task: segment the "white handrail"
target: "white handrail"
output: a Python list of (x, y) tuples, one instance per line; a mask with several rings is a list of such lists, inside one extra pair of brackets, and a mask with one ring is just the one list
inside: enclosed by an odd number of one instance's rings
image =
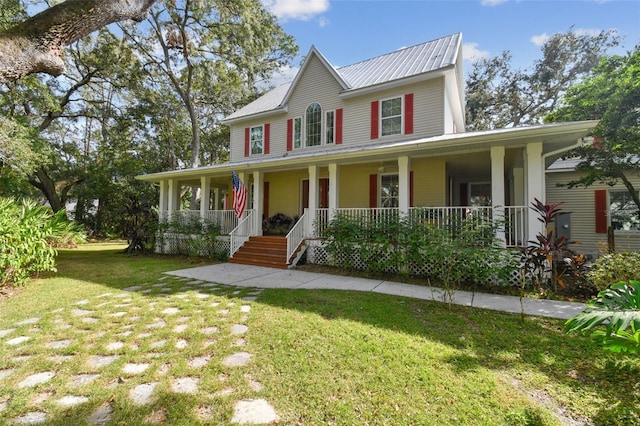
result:
[(230, 252), (229, 256), (232, 257), (239, 249), (251, 236), (256, 234), (255, 227), (255, 222), (252, 217), (254, 213), (254, 210), (247, 210), (244, 217), (238, 224), (230, 233)]
[(290, 264), (291, 258), (297, 249), (300, 244), (304, 239), (306, 234), (306, 218), (308, 209), (306, 207), (303, 214), (289, 232), (286, 236), (287, 246), (287, 251), (286, 260), (287, 264)]

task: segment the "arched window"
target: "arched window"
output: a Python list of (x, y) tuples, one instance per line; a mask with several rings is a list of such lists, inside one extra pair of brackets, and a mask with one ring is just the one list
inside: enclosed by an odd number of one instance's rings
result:
[(322, 107), (317, 103), (313, 103), (308, 106), (305, 119), (306, 125), (306, 146), (316, 146), (321, 144), (322, 140)]

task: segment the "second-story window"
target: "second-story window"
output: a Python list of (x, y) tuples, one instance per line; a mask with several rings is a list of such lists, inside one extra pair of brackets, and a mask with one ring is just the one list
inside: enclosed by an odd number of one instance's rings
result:
[(293, 147), (297, 149), (302, 147), (302, 118), (300, 117), (296, 117), (298, 118), (293, 119)]
[(381, 101), (381, 135), (383, 136), (401, 134), (402, 130), (402, 97), (398, 97)]
[(306, 141), (306, 146), (316, 146), (322, 144), (322, 107), (317, 103), (313, 103), (307, 107), (305, 119)]
[(250, 132), (250, 140), (251, 154), (262, 154), (263, 152), (264, 141), (263, 138), (263, 126), (257, 126), (255, 127), (251, 127)]
[(335, 111), (327, 111), (326, 114), (326, 120), (325, 127), (326, 125), (325, 133), (326, 137), (324, 142), (328, 144), (333, 144), (335, 141), (334, 130), (335, 124)]

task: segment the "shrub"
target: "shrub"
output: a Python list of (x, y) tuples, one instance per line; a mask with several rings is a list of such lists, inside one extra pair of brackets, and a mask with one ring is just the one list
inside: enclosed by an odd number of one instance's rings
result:
[(209, 257), (217, 259), (226, 259), (228, 252), (217, 245), (217, 237), (221, 235), (221, 228), (220, 224), (214, 222), (204, 221), (198, 216), (182, 217), (178, 215), (172, 215), (169, 220), (158, 223), (156, 237), (156, 244), (161, 253), (168, 252), (172, 254)]
[(614, 253), (605, 255), (598, 258), (588, 275), (599, 290), (605, 290), (611, 282), (627, 281), (637, 278), (637, 274), (640, 269), (640, 252), (628, 252), (626, 253)]
[(324, 247), (328, 254), (332, 265), (347, 269), (362, 269), (368, 272), (395, 272), (421, 276), (451, 289), (460, 284), (508, 284), (508, 279), (516, 267), (514, 257), (496, 244), (495, 232), (498, 225), (489, 219), (470, 215), (452, 218), (443, 228), (433, 225), (423, 214), (408, 218), (402, 217), (397, 213), (377, 215), (373, 211), (356, 215), (340, 212), (330, 223), (324, 233), (325, 239)]
[(37, 205), (34, 201), (24, 200), (20, 202), (12, 199), (0, 198), (0, 288), (12, 282), (21, 286), (28, 281), (32, 274), (43, 271), (55, 271), (55, 257), (57, 253), (53, 247), (54, 243), (60, 245), (63, 240), (67, 245), (70, 241), (75, 242), (81, 234), (77, 230), (66, 218), (64, 210), (54, 214), (50, 208)]

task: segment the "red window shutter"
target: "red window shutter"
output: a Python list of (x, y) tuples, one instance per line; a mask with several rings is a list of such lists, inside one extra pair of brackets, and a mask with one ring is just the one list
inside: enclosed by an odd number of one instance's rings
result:
[(371, 139), (377, 139), (379, 136), (379, 101), (372, 101), (371, 104)]
[(413, 194), (414, 184), (414, 176), (413, 171), (410, 171), (409, 180), (409, 192), (410, 190), (409, 199), (409, 206), (412, 207), (414, 206)]
[(607, 217), (607, 190), (595, 190), (595, 233), (607, 233), (608, 224)]
[(343, 134), (342, 130), (343, 122), (343, 109), (341, 108), (336, 110), (335, 131), (335, 143), (338, 144), (342, 144), (342, 140)]
[(245, 131), (244, 150), (244, 156), (247, 157), (249, 156), (250, 152), (250, 128), (246, 126)]
[(287, 145), (286, 150), (288, 151), (292, 151), (293, 145), (293, 119), (288, 119), (287, 122), (287, 137), (286, 141)]
[(378, 174), (371, 174), (369, 181), (369, 208), (378, 208)]
[(413, 134), (414, 114), (414, 97), (413, 93), (408, 93), (410, 94), (405, 94), (404, 101), (405, 116), (404, 119), (404, 134)]
[(269, 154), (270, 150), (270, 125), (269, 123), (265, 123), (264, 128), (264, 149), (263, 153), (265, 154)]

